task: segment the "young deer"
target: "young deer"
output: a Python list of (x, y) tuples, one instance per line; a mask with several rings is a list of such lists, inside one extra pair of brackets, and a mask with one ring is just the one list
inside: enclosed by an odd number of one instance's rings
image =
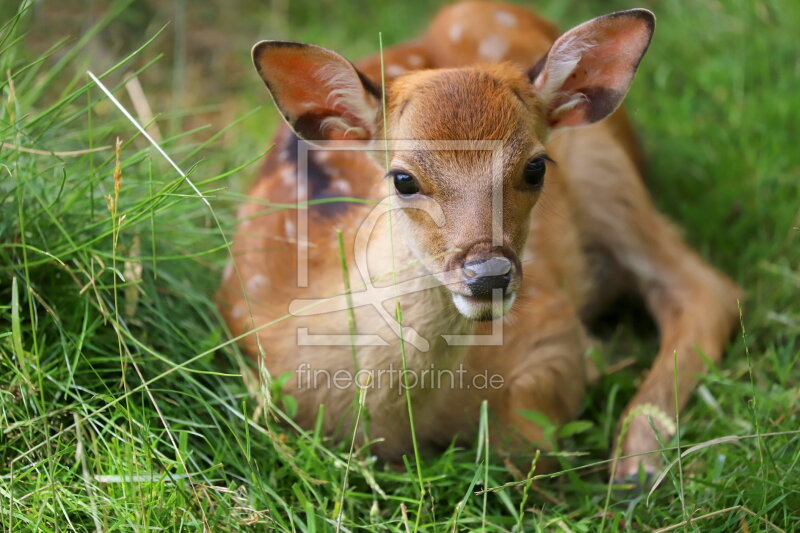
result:
[[(591, 19), (560, 36), (553, 25), (521, 7), (472, 0), (443, 8), (421, 39), (384, 51), (384, 70), (378, 55), (355, 65), (330, 50), (307, 44), (263, 40), (252, 49), (255, 65), (289, 127), (282, 128), (242, 211), (234, 245), (237, 269), (227, 268), (221, 291), (221, 309), (233, 334), (240, 335), (247, 353), (262, 360), (273, 376), (292, 372), (285, 390), (298, 400), (297, 422), (312, 427), (322, 404), (328, 433), (351, 436), (358, 379), (347, 380), (345, 371), (368, 375), (365, 405), (374, 452), (392, 461), (411, 449), (411, 432), (400, 374), (401, 348), (405, 349), (417, 442), (426, 449), (474, 436), (481, 402), (487, 399), (492, 419), (490, 434), (499, 448), (517, 454), (552, 445), (525, 411), (537, 411), (558, 425), (576, 416), (591, 374), (586, 356), (590, 342), (583, 322), (625, 289), (637, 289), (658, 324), (662, 343), (652, 368), (623, 415), (630, 419), (616, 473), (621, 478), (658, 467), (656, 427), (662, 439), (670, 439), (675, 406), (683, 407), (705, 366), (701, 354), (716, 363), (737, 319), (738, 288), (685, 245), (674, 228), (654, 208), (643, 183), (635, 139), (621, 104), (654, 30), (654, 15), (640, 8)], [(369, 150), (341, 150), (336, 141), (374, 141)], [(345, 284), (335, 229), (341, 229), (349, 275)], [(276, 208), (274, 204), (302, 204), (316, 199), (305, 209)], [(350, 286), (352, 306), (343, 303), (345, 287)], [(677, 360), (678, 398), (674, 390), (674, 356)], [(340, 197), (359, 197), (372, 202), (336, 201)], [(402, 311), (402, 326), (393, 320), (397, 307)]]

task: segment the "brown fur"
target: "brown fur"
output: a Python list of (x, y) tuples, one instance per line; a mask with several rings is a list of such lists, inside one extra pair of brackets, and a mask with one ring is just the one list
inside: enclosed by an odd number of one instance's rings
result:
[[(489, 139), (504, 140), (502, 253), (517, 258), (515, 273), (516, 302), (502, 321), (504, 338), (500, 346), (449, 347), (439, 334), (485, 333), (491, 324), (472, 322), (455, 311), (450, 292), (462, 290), (456, 270), (468, 254), (490, 254), (492, 183), (486, 181), (487, 154), (480, 152), (392, 152), (392, 166), (400, 166), (416, 175), (424, 194), (435, 200), (444, 210), (445, 223), (438, 228), (427, 215), (409, 210), (395, 213), (390, 242), (387, 217), (380, 218), (368, 251), (369, 274), (380, 279), (376, 286), (390, 286), (394, 267), (399, 284), (434, 271), (448, 285), (399, 296), (405, 324), (431, 342), (427, 352), (406, 344), (409, 369), (465, 369), (469, 377), (485, 371), (503, 376), (504, 386), (480, 391), (456, 387), (416, 388), (412, 392), (417, 437), (423, 447), (447, 446), (455, 436), (468, 439), (474, 434), (480, 402), (487, 399), (494, 417), (491, 437), (511, 451), (529, 453), (537, 446), (549, 447), (540, 428), (520, 414), (521, 410), (537, 410), (560, 424), (576, 415), (591, 373), (585, 358), (590, 343), (580, 316), (605, 304), (618, 291), (630, 287), (641, 294), (660, 328), (661, 346), (654, 365), (626, 413), (648, 403), (674, 417), (673, 354), (677, 356), (680, 407), (685, 404), (704, 366), (698, 352), (717, 362), (736, 319), (738, 289), (685, 245), (674, 228), (655, 211), (641, 178), (641, 158), (628, 120), (621, 107), (604, 121), (578, 128), (560, 130), (548, 138), (550, 124), (586, 121), (593, 111), (582, 102), (552, 119), (553, 107), (539, 95), (525, 72), (542, 59), (557, 35), (553, 25), (524, 9), (504, 4), (475, 1), (448, 6), (435, 17), (423, 39), (385, 51), (388, 94), (387, 129), (391, 139)], [(230, 269), (223, 281), (220, 306), (234, 336), (285, 317), (290, 301), (338, 295), (344, 290), (334, 228), (342, 229), (354, 295), (365, 285), (353, 267), (356, 231), (373, 206), (348, 203), (337, 208), (309, 207), (309, 287), (297, 288), (297, 211), (267, 209), (258, 202), (296, 202), (295, 167), (284, 148), (294, 139), (284, 126), (241, 213), (233, 251), (245, 290)], [(350, 346), (298, 346), (298, 327), (314, 334), (348, 332), (347, 311), (313, 314), (293, 308), (295, 315), (243, 337), (243, 346), (256, 359), (261, 349), (271, 375), (293, 372), (287, 391), (298, 399), (298, 423), (312, 426), (320, 404), (325, 404), (327, 431), (349, 436), (356, 388), (305, 387), (297, 366), (306, 363), (313, 369), (354, 369)], [(380, 201), (390, 190), (383, 168), (362, 152), (314, 152), (310, 155), (317, 175), (308, 196), (351, 196)], [(395, 381), (368, 389), (369, 437), (383, 439), (374, 449), (391, 460), (410, 450), (410, 434), (404, 397)], [(354, 311), (358, 334), (377, 334), (387, 341), (386, 346), (360, 346), (357, 350), (358, 369), (400, 368), (400, 341), (374, 309), (358, 306)], [(520, 192), (517, 179), (528, 156), (546, 152), (557, 164), (549, 167), (541, 193)], [(636, 415), (622, 444), (623, 455), (654, 451), (658, 445), (645, 414)], [(499, 64), (487, 64), (479, 52), (486, 38), (498, 35), (507, 46)], [(651, 470), (657, 462), (657, 455), (622, 460), (616, 473), (622, 477), (633, 474), (640, 463)], [(380, 59), (374, 57), (357, 64), (364, 75), (380, 87)], [(394, 298), (382, 303), (387, 313), (394, 315)], [(609, 77), (633, 76), (613, 69)]]

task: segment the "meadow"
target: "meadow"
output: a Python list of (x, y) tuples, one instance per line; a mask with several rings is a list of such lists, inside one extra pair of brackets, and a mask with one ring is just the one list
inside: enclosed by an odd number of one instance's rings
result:
[[(249, 60), (250, 45), (267, 37), (320, 43), (354, 59), (378, 51), (379, 35), (388, 46), (420, 33), (440, 2), (237, 0), (217, 3), (69, 0), (62, 2), (4, 2), (0, 7), (0, 530), (5, 531), (560, 531), (796, 531), (800, 529), (800, 157), (796, 144), (800, 130), (800, 4), (791, 0), (581, 0), (538, 0), (535, 7), (565, 29), (592, 16), (630, 7), (647, 7), (658, 16), (657, 32), (626, 102), (647, 156), (647, 183), (659, 208), (679, 224), (689, 242), (745, 289), (740, 325), (720, 365), (711, 365), (679, 421), (679, 434), (663, 448), (664, 477), (653, 491), (610, 486), (607, 462), (618, 417), (657, 350), (657, 332), (634, 302), (596, 326), (603, 374), (585, 401), (579, 421), (560, 429), (559, 470), (547, 477), (520, 471), (484, 443), (492, 425), (484, 416), (474, 445), (394, 466), (377, 461), (368, 451), (292, 425), (292, 399), (281, 393), (282, 376), (245, 381), (251, 366), (228, 334), (212, 299), (228, 259), (236, 209), (255, 176), (279, 118)], [(95, 74), (175, 162), (175, 167), (130, 122), (86, 72)]]

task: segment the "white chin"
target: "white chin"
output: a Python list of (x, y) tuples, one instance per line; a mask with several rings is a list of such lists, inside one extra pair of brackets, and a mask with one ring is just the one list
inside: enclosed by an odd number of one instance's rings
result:
[(465, 317), (472, 320), (481, 321), (491, 320), (503, 317), (513, 305), (516, 297), (515, 293), (509, 294), (503, 297), (495, 298), (490, 302), (469, 297), (454, 293), (452, 295), (454, 304), (460, 313)]

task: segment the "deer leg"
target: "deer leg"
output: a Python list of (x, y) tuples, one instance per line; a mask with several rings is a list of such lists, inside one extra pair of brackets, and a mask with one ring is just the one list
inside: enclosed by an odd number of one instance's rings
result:
[[(715, 363), (721, 360), (723, 349), (736, 323), (738, 308), (739, 290), (731, 281), (705, 263), (679, 239), (673, 230), (656, 215), (659, 239), (643, 250), (643, 254), (634, 258), (641, 262), (638, 273), (634, 270), (638, 286), (660, 330), (660, 345), (658, 354), (648, 374), (624, 412), (620, 429), (626, 432), (621, 436), (621, 457), (650, 452), (659, 448), (659, 437), (663, 443), (674, 435), (676, 412), (684, 407), (697, 383), (699, 375), (705, 371), (704, 356)], [(636, 475), (640, 463), (649, 474), (655, 471), (660, 461), (659, 453), (623, 458), (616, 465), (615, 477), (624, 478)], [(654, 429), (660, 433), (658, 439)]]
[[(586, 241), (605, 250), (630, 278), (657, 322), (660, 334), (660, 348), (652, 367), (637, 393), (625, 410), (620, 427), (627, 430), (621, 441), (621, 455), (643, 454), (657, 450), (659, 445), (652, 423), (660, 433), (661, 440), (668, 440), (674, 431), (675, 409), (684, 407), (705, 366), (701, 354), (713, 362), (720, 361), (724, 347), (736, 323), (738, 312), (739, 289), (729, 279), (706, 263), (684, 243), (673, 227), (655, 210), (634, 163), (619, 147), (607, 142), (602, 134), (582, 137), (588, 141), (577, 148), (595, 155), (591, 166), (573, 168), (570, 177), (571, 194), (576, 204), (580, 227)], [(623, 478), (636, 473), (640, 464), (649, 472), (655, 472), (660, 459), (657, 453), (622, 459), (613, 468), (617, 477)], [(674, 392), (677, 377), (677, 398)]]

